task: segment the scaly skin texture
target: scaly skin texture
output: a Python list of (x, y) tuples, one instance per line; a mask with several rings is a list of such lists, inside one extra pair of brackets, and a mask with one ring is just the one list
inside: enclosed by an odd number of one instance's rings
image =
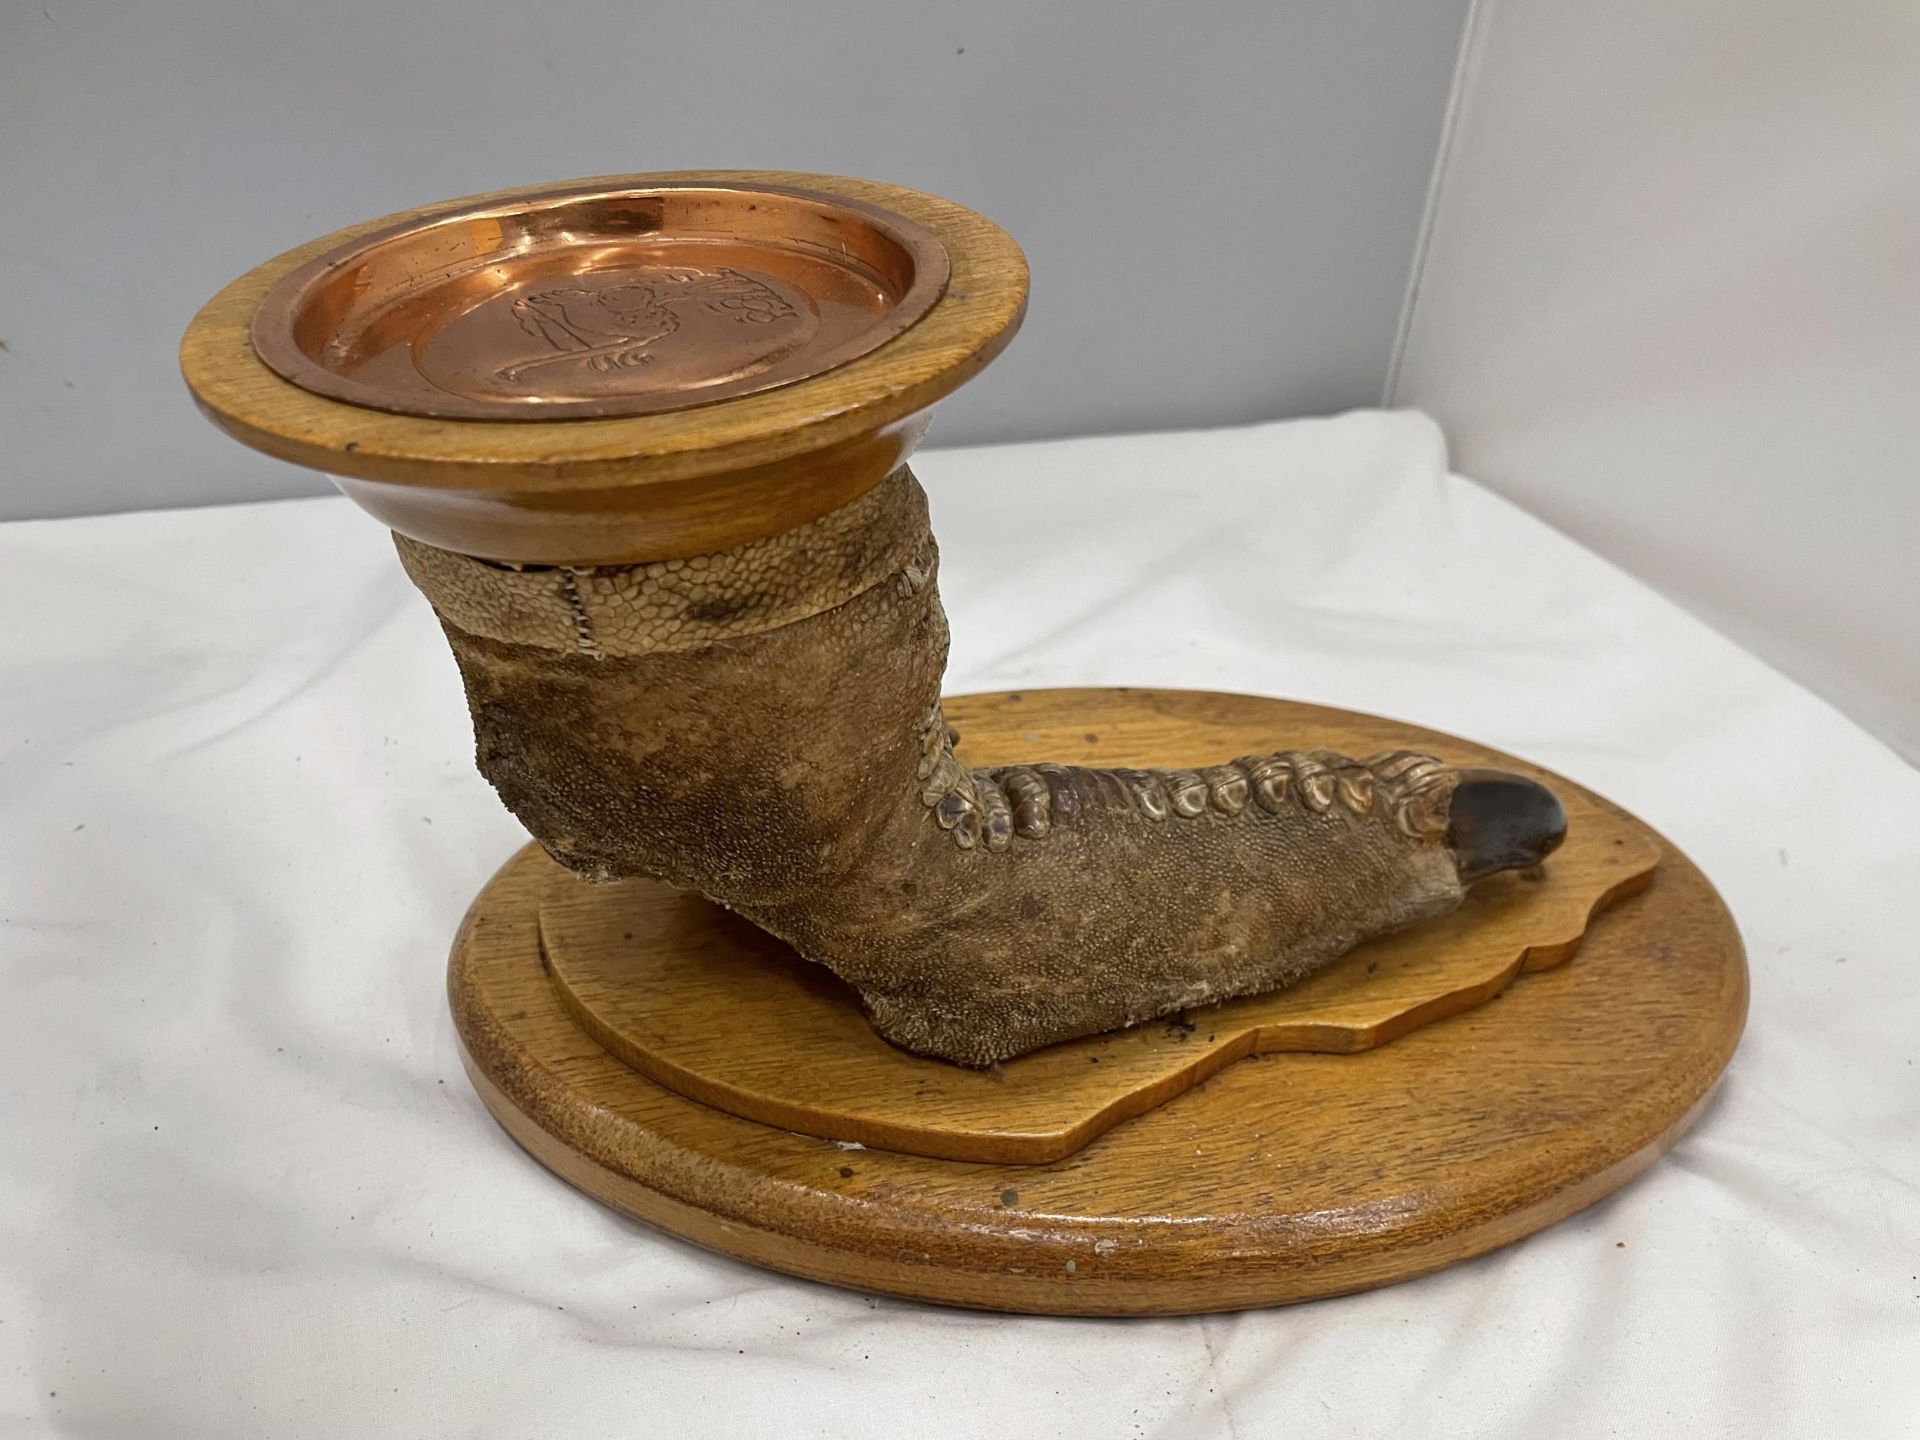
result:
[(1447, 811), (1461, 774), (1428, 757), (1397, 753), (1359, 762), (1323, 751), (1286, 752), (1187, 771), (1098, 770), (1042, 765), (965, 770), (937, 704), (949, 637), (934, 581), (937, 557), (919, 485), (904, 469), (852, 505), (779, 538), (698, 560), (592, 570), (506, 568), (399, 540), (407, 570), (435, 604), (466, 682), (481, 771), (554, 858), (594, 880), (648, 875), (703, 892), (787, 941), (855, 986), (880, 1033), (905, 1048), (978, 1067), (1057, 1041), (1289, 984), (1372, 936), (1451, 910), (1465, 893)]

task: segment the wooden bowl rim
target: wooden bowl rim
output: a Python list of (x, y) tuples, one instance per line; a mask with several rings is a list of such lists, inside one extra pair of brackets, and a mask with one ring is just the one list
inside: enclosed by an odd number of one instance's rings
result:
[[(976, 374), (1010, 342), (1025, 313), (1029, 274), (1021, 248), (1000, 227), (953, 201), (898, 185), (816, 173), (749, 170), (684, 170), (593, 177), (505, 189), (427, 205), (350, 226), (289, 250), (228, 284), (194, 317), (181, 343), (180, 360), (186, 382), (203, 410), (229, 434), (264, 453), (327, 473), (425, 489), (538, 495), (664, 485), (770, 465), (803, 453), (851, 443), (920, 414)], [(634, 186), (693, 182), (774, 186), (815, 191), (892, 211), (932, 232), (944, 246), (952, 269), (945, 293), (917, 323), (879, 348), (844, 365), (784, 387), (675, 412), (615, 418), (526, 421), (438, 419), (385, 412), (318, 395), (284, 379), (256, 355), (249, 330), (260, 301), (279, 281), (316, 258), (376, 232), (443, 212), (451, 205), (495, 205), (525, 194), (575, 186)]]

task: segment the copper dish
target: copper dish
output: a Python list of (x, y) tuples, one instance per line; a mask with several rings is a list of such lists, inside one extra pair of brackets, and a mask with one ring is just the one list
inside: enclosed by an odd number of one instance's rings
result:
[(465, 419), (546, 420), (657, 414), (790, 385), (869, 354), (920, 320), (943, 294), (949, 278), (948, 253), (932, 233), (908, 219), (848, 198), (783, 187), (664, 182), (629, 188), (575, 187), (523, 195), (501, 204), (447, 210), (367, 235), (292, 271), (267, 292), (252, 319), (251, 340), (260, 359), (293, 384), (334, 399), (404, 415)]

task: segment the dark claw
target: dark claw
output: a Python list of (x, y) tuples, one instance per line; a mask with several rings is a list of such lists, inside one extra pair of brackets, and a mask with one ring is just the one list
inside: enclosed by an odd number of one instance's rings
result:
[(1498, 770), (1464, 769), (1451, 797), (1447, 842), (1454, 854), (1460, 878), (1465, 884), (1499, 871), (1528, 869), (1540, 864), (1565, 838), (1568, 820), (1559, 799), (1548, 788), (1528, 778)]

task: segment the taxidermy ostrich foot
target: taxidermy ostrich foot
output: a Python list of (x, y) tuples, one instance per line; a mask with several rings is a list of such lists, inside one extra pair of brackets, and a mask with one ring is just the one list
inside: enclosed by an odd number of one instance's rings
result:
[(466, 682), (481, 769), (553, 857), (592, 879), (651, 876), (704, 892), (852, 983), (882, 1036), (911, 1050), (979, 1067), (1046, 1044), (1292, 983), (1366, 939), (1450, 911), (1480, 876), (1538, 864), (1564, 837), (1565, 815), (1550, 791), (1517, 775), (1455, 768), (1405, 751), (1357, 759), (1307, 747), (1176, 770), (1091, 769), (1042, 763), (978, 770), (962, 765), (938, 703), (948, 635), (935, 584), (937, 556), (919, 484), (904, 468), (852, 504), (773, 539), (694, 559), (598, 568), (510, 568), (399, 539), (404, 564), (437, 609)]

